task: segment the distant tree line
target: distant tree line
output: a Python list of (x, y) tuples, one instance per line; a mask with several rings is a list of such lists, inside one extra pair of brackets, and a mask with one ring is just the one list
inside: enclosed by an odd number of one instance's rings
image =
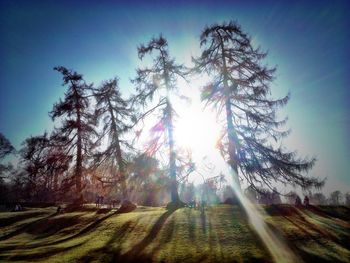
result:
[[(142, 204), (159, 205), (170, 201), (177, 207), (194, 198), (195, 186), (186, 184), (186, 177), (196, 169), (189, 156), (184, 157), (178, 152), (179, 147), (174, 139), (174, 132), (176, 128), (175, 109), (170, 97), (178, 93), (179, 79), (187, 80), (193, 75), (208, 75), (211, 81), (201, 89), (202, 101), (217, 111), (218, 119), (224, 129), (218, 145), (220, 152), (232, 171), (233, 179), (239, 190), (243, 181), (249, 185), (245, 193), (257, 202), (281, 202), (280, 196), (273, 183), (278, 182), (308, 189), (323, 187), (324, 181), (305, 175), (315, 163), (315, 158), (299, 158), (295, 152), (287, 151), (279, 142), (290, 132), (283, 129), (286, 119), (279, 120), (276, 115), (278, 109), (288, 102), (290, 95), (277, 99), (271, 97), (270, 85), (274, 78), (275, 69), (265, 65), (263, 60), (268, 54), (252, 44), (251, 39), (235, 21), (206, 27), (200, 36), (201, 56), (193, 58), (194, 66), (190, 69), (179, 63), (170, 55), (166, 38), (161, 35), (138, 47), (139, 60), (149, 57), (153, 60), (148, 66), (137, 69), (136, 76), (132, 81), (135, 86), (135, 93), (127, 99), (122, 96), (118, 77), (104, 81), (98, 87), (86, 82), (82, 74), (62, 66), (53, 68), (61, 75), (65, 90), (64, 97), (54, 104), (49, 114), (55, 125), (53, 131), (25, 139), (20, 150), (16, 154), (20, 157), (16, 169), (8, 165), (0, 165), (1, 200), (58, 201), (64, 200), (80, 202), (85, 199), (91, 201), (97, 193)], [(140, 132), (134, 128), (150, 116), (157, 119), (151, 130), (152, 135), (146, 149), (136, 149), (134, 141), (130, 134), (135, 133), (138, 137)], [(228, 187), (225, 193), (220, 182), (221, 197), (216, 193), (219, 179), (205, 180), (199, 190), (210, 200), (222, 200), (224, 195), (228, 195)], [(0, 159), (15, 153), (14, 148), (2, 134), (0, 140)], [(160, 151), (167, 153), (166, 164), (160, 163), (155, 154)], [(334, 194), (333, 199), (340, 203), (340, 197)]]

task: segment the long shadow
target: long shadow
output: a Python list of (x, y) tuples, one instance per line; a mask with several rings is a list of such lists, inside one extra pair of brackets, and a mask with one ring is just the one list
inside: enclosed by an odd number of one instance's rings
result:
[(191, 213), (194, 212), (191, 210), (195, 208), (186, 208), (187, 211), (186, 212), (188, 223), (188, 227), (189, 237), (192, 242), (195, 241), (195, 236), (196, 222), (195, 213)]
[[(294, 212), (298, 219), (309, 229), (319, 234), (321, 237), (329, 239), (332, 241), (336, 243), (338, 243), (338, 240), (336, 236), (328, 231), (323, 230), (318, 227), (307, 220), (307, 219), (302, 212), (295, 208), (295, 212)], [(289, 219), (288, 217), (284, 216), (284, 217), (296, 226), (300, 228), (302, 227), (300, 225), (295, 223), (294, 221)], [(305, 232), (307, 232), (310, 237), (312, 235), (307, 231)]]
[(42, 215), (47, 214), (47, 212), (41, 211), (35, 211), (31, 212), (16, 212), (19, 213), (24, 213), (22, 214), (14, 214), (13, 216), (6, 218), (0, 218), (0, 225), (1, 227), (5, 227), (11, 225), (15, 223), (29, 218), (38, 216)]
[[(329, 245), (327, 241), (331, 241), (340, 246), (344, 248), (349, 248), (349, 244), (350, 239), (349, 235), (343, 235), (340, 239), (331, 231), (327, 229), (325, 230), (321, 228), (316, 224), (311, 223), (307, 218), (308, 214), (307, 211), (329, 220), (340, 219), (344, 215), (337, 212), (328, 212), (329, 207), (325, 207), (322, 209), (316, 206), (309, 206), (306, 208), (297, 209), (296, 207), (292, 206), (287, 206), (275, 205), (270, 207), (269, 208), (269, 214), (282, 216), (292, 224), (303, 233), (304, 233), (306, 237), (297, 239), (294, 241), (306, 242), (310, 239), (321, 246), (326, 250), (331, 251), (331, 253), (336, 255), (338, 252), (334, 247)], [(319, 255), (309, 253), (296, 246), (295, 242), (290, 242), (295, 251), (305, 260), (308, 262), (317, 262), (327, 262), (328, 259), (323, 258)], [(327, 224), (326, 223), (314, 218), (313, 219), (323, 224)], [(310, 230), (316, 233), (316, 235), (309, 232)], [(349, 210), (348, 208), (344, 209), (343, 207), (339, 207), (344, 210)], [(324, 237), (325, 242), (319, 239)], [(333, 260), (337, 260), (334, 257)]]
[(121, 248), (120, 245), (115, 248), (114, 249), (113, 244), (117, 242), (120, 244), (122, 243), (122, 239), (136, 227), (138, 220), (135, 223), (134, 219), (133, 221), (128, 221), (121, 226), (118, 231), (116, 231), (113, 235), (103, 247), (96, 249), (93, 250), (89, 252), (76, 261), (79, 262), (84, 262), (99, 261), (99, 259), (107, 255), (107, 256), (111, 257), (110, 262), (118, 262), (117, 260), (120, 255)]
[[(212, 256), (215, 244), (215, 238), (213, 228), (212, 222), (212, 218), (210, 215), (208, 218), (208, 240), (210, 253)], [(212, 213), (211, 214), (212, 216)]]
[[(307, 210), (312, 212), (316, 214), (329, 219), (333, 219), (335, 218), (343, 220), (349, 222), (350, 218), (350, 208), (345, 206), (318, 206), (310, 205), (306, 207), (300, 207), (299, 209), (303, 210)], [(290, 216), (296, 213), (298, 210), (295, 206), (291, 205), (287, 205), (281, 204), (279, 205), (270, 205), (265, 208), (265, 212), (271, 216), (281, 216), (285, 215)]]
[[(331, 250), (333, 255), (338, 253), (333, 246), (328, 246), (328, 239), (341, 246), (345, 245), (344, 242), (340, 242), (337, 238), (330, 233), (324, 231), (320, 229), (308, 221), (302, 214), (299, 210), (295, 208), (294, 215), (298, 220), (298, 221), (286, 215), (282, 216), (297, 228), (303, 233), (305, 234), (306, 238), (299, 238), (294, 241), (305, 242), (311, 239), (313, 241), (324, 248), (326, 250)], [(317, 254), (312, 254), (305, 251), (299, 247), (294, 242), (292, 247), (295, 249), (302, 258), (308, 262), (328, 262), (329, 260), (322, 257), (322, 255)], [(315, 236), (307, 230), (309, 229), (317, 233), (320, 236)], [(319, 238), (319, 237), (327, 239), (323, 242)], [(332, 259), (336, 261), (335, 257)]]
[[(287, 216), (283, 216), (283, 217), (297, 228), (303, 233), (310, 239), (311, 239), (320, 245), (325, 246), (325, 244), (319, 240), (318, 239), (318, 238), (311, 234), (308, 230), (303, 227), (302, 227), (300, 223), (299, 224)], [(306, 240), (308, 239), (300, 239), (299, 237), (298, 241)]]
[[(337, 206), (333, 207), (327, 206), (313, 206), (311, 205), (307, 208), (314, 213), (322, 216), (325, 217), (333, 219), (336, 218), (349, 222), (350, 220), (350, 208), (345, 206)], [(344, 211), (339, 211), (339, 210), (343, 210)]]
[(95, 221), (84, 228), (77, 233), (68, 237), (61, 239), (58, 240), (50, 243), (46, 243), (45, 245), (54, 245), (60, 243), (76, 238), (85, 234), (97, 227), (98, 225), (107, 219), (116, 214), (118, 214), (116, 210), (115, 212), (108, 214)]
[(175, 211), (175, 209), (171, 209), (173, 210), (169, 210), (166, 212), (161, 216), (159, 218), (155, 223), (147, 236), (141, 241), (137, 244), (131, 249), (123, 255), (122, 254), (123, 259), (122, 262), (136, 262), (135, 259), (140, 258), (144, 258), (145, 260), (145, 257), (141, 257), (141, 255), (143, 251), (156, 237), (159, 232), (166, 221)]
[[(301, 212), (307, 216), (312, 216), (312, 219), (317, 222), (314, 226), (321, 231), (325, 232), (327, 236), (335, 242), (348, 248), (349, 250), (350, 242), (350, 224), (347, 222), (340, 220), (334, 220), (334, 218), (326, 216), (321, 215), (323, 214), (314, 213), (313, 211), (309, 210), (305, 210)], [(323, 231), (319, 225), (323, 226), (324, 230)], [(317, 215), (316, 217), (311, 215)], [(328, 221), (323, 221), (326, 219)]]
[[(294, 225), (299, 228), (303, 228), (300, 225), (295, 223), (296, 222), (289, 218), (294, 217), (298, 219), (309, 229), (317, 233), (323, 237), (330, 239), (335, 242), (337, 242), (337, 238), (333, 234), (328, 231), (323, 230), (318, 227), (315, 225), (309, 222), (302, 211), (293, 206), (273, 205), (269, 206), (266, 210), (269, 215), (275, 216), (277, 215), (282, 216), (289, 221)], [(326, 214), (321, 212), (318, 208), (313, 206), (309, 206), (308, 208), (302, 208), (303, 210), (307, 210), (312, 212), (317, 211), (315, 214), (316, 214), (329, 219), (333, 219), (335, 218), (329, 216)], [(306, 231), (309, 236), (312, 235), (307, 231)]]
[[(302, 228), (301, 224), (292, 219), (287, 216), (283, 216), (284, 218), (290, 222), (295, 226), (303, 233), (307, 236), (306, 238), (302, 238), (294, 239), (293, 241), (289, 240), (289, 246), (296, 252), (297, 252), (300, 257), (306, 262), (340, 262), (334, 258), (331, 260), (327, 258), (322, 257), (322, 254), (314, 254), (306, 251), (301, 248), (300, 245), (298, 246), (295, 241), (300, 242), (306, 242), (310, 240), (310, 239), (316, 243), (321, 246), (326, 250), (333, 250), (333, 254), (337, 254), (337, 251), (332, 248), (331, 246), (327, 246), (328, 241), (324, 242), (323, 242), (313, 235), (303, 227)], [(299, 219), (300, 222), (303, 219)]]
[[(344, 230), (342, 230), (341, 231), (342, 233), (339, 232), (340, 231), (339, 229), (333, 229), (336, 225), (336, 223), (328, 224), (328, 227), (332, 228), (332, 230), (326, 229), (324, 230), (320, 228), (317, 224), (313, 224), (308, 221), (302, 213), (302, 212), (298, 211), (298, 215), (306, 227), (319, 234), (320, 236), (333, 242), (340, 246), (344, 247), (348, 249), (349, 249), (350, 240), (350, 236), (348, 232), (345, 234)], [(316, 220), (321, 224), (325, 224), (324, 222), (320, 221), (321, 220), (313, 219)], [(338, 231), (338, 232), (339, 238), (334, 232), (334, 231)], [(330, 218), (333, 219), (334, 221), (334, 218)]]
[(203, 233), (204, 234), (206, 234), (206, 218), (205, 209), (201, 209), (201, 215), (200, 213), (201, 221), (201, 225)]
[(19, 254), (11, 256), (4, 256), (0, 255), (0, 262), (1, 260), (8, 261), (14, 261), (21, 260), (25, 261), (32, 260), (34, 261), (38, 259), (49, 257), (61, 252), (66, 252), (70, 250), (81, 246), (84, 243), (80, 243), (78, 244), (63, 248), (53, 248), (48, 251), (35, 253), (30, 254), (26, 254), (22, 252)]
[(170, 242), (171, 242), (172, 238), (174, 234), (176, 221), (175, 221), (174, 217), (170, 219), (170, 221), (166, 225), (164, 231), (165, 234), (161, 236), (161, 238), (158, 245), (152, 249), (152, 250), (149, 255), (150, 258), (158, 251), (166, 244)]
[(17, 229), (16, 230), (5, 235), (0, 237), (0, 241), (3, 240), (7, 239), (24, 232), (28, 229), (36, 224), (48, 219), (57, 215), (57, 213), (53, 213), (46, 217), (42, 218), (39, 219), (32, 222), (26, 224)]
[[(247, 228), (251, 236), (249, 241), (251, 245), (255, 245), (265, 256), (262, 258), (257, 258), (254, 254), (247, 252), (242, 252), (240, 262), (243, 258), (245, 262), (257, 263), (259, 262), (272, 263), (273, 261), (271, 254), (269, 250), (268, 245), (264, 239), (262, 239), (255, 227), (251, 223), (249, 215), (245, 209), (242, 205), (238, 204), (232, 206), (232, 217), (236, 219), (236, 227), (243, 228)], [(263, 219), (268, 232), (273, 233), (275, 237), (279, 240), (285, 240), (280, 230), (276, 228), (271, 224), (270, 224)], [(236, 242), (240, 242), (239, 238)]]
[[(24, 245), (26, 246), (21, 245), (22, 250), (23, 249), (27, 249), (41, 247), (45, 247), (50, 245), (54, 245), (68, 241), (83, 235), (91, 231), (95, 228), (101, 223), (105, 220), (114, 215), (117, 214), (117, 211), (113, 212), (115, 213), (111, 213), (97, 220), (85, 227), (77, 233), (73, 235), (64, 238), (51, 242), (47, 242), (43, 244), (42, 243), (30, 245)], [(25, 231), (36, 224), (40, 222), (55, 216), (58, 213), (55, 213), (45, 218), (41, 219), (29, 224), (22, 228), (12, 233), (10, 234), (12, 235), (7, 235), (8, 237), (7, 238), (14, 236)], [(7, 246), (3, 248), (0, 248), (0, 251), (6, 251), (18, 248), (20, 246), (16, 245), (12, 245), (14, 246)]]

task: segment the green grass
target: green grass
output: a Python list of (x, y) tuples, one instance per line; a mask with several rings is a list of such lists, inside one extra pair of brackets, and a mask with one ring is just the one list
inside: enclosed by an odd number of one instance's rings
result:
[[(171, 212), (161, 208), (139, 207), (131, 213), (119, 214), (114, 211), (90, 208), (55, 215), (55, 208), (29, 209), (23, 212), (0, 212), (0, 262), (162, 262), (271, 262), (271, 256), (263, 243), (249, 224), (245, 214), (238, 206), (217, 205), (208, 208), (203, 212), (195, 209), (183, 208)], [(292, 250), (306, 262), (350, 262), (350, 209), (345, 207), (314, 207), (310, 209), (297, 209), (291, 206), (281, 205), (261, 207), (266, 212), (265, 220), (274, 233), (284, 239)]]

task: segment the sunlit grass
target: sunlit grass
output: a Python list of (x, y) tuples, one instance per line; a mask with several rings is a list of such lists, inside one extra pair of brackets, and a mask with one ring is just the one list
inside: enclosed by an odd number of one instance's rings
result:
[[(239, 206), (216, 205), (201, 211), (196, 209), (184, 208), (172, 212), (161, 208), (139, 207), (133, 212), (125, 214), (118, 214), (114, 211), (100, 211), (90, 210), (70, 212), (58, 215), (52, 215), (56, 211), (52, 208), (13, 213), (0, 213), (0, 222), (8, 224), (0, 224), (0, 262), (18, 261), (59, 262), (121, 262), (133, 261), (138, 262), (146, 261), (169, 262), (271, 262), (272, 258), (268, 250), (250, 225), (245, 212)], [(350, 255), (349, 248), (350, 229), (349, 222), (335, 217), (330, 217), (321, 210), (302, 210), (286, 205), (262, 207), (265, 212), (264, 219), (275, 234), (283, 236), (291, 249), (305, 261), (310, 262), (334, 261), (343, 262), (349, 262)], [(346, 218), (349, 214), (349, 209), (339, 211), (334, 216)], [(4, 238), (14, 231), (19, 231), (14, 235)], [(30, 215), (34, 216), (28, 219), (22, 215)], [(12, 217), (12, 223), (6, 220)], [(38, 211), (43, 214), (34, 214)]]

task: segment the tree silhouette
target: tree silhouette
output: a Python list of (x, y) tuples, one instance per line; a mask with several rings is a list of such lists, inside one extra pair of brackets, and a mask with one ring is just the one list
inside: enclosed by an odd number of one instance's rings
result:
[(14, 153), (15, 149), (14, 148), (8, 139), (1, 133), (0, 134), (0, 160), (4, 158), (5, 156), (9, 154)]
[[(1, 133), (0, 134), (0, 161), (6, 157), (8, 155), (12, 153), (15, 153), (15, 149), (7, 138)], [(12, 168), (12, 167), (9, 163), (8, 165), (2, 164), (0, 162), (0, 183), (2, 183), (3, 175), (10, 171)]]
[(116, 182), (120, 182), (124, 200), (128, 199), (126, 180), (126, 173), (125, 169), (126, 164), (122, 154), (122, 146), (130, 148), (132, 147), (124, 140), (123, 141), (121, 136), (130, 128), (129, 121), (132, 116), (132, 111), (130, 107), (128, 107), (128, 102), (122, 98), (118, 85), (118, 79), (114, 77), (114, 79), (104, 82), (98, 90), (94, 93), (96, 100), (96, 113), (98, 118), (103, 120), (102, 132), (100, 136), (100, 140), (107, 135), (109, 138), (109, 142), (107, 147), (104, 151), (100, 152), (96, 155), (99, 163), (103, 162), (108, 163), (112, 167), (118, 166), (118, 169), (112, 169), (116, 172), (114, 177)]
[(320, 192), (319, 193), (315, 193), (311, 195), (310, 196), (310, 203), (318, 205), (325, 205), (326, 203), (326, 198), (324, 194)]
[(45, 159), (46, 167), (47, 187), (54, 193), (57, 198), (59, 187), (59, 177), (62, 177), (65, 172), (69, 170), (69, 164), (72, 159), (72, 155), (67, 154), (61, 144), (55, 140), (55, 138), (51, 136), (49, 145), (47, 149), (46, 160)]
[[(142, 118), (160, 108), (163, 110), (161, 120), (154, 128), (155, 132), (163, 131), (163, 127), (166, 131), (168, 140), (167, 143), (169, 147), (169, 171), (171, 182), (171, 199), (173, 203), (179, 203), (178, 187), (176, 171), (176, 155), (174, 143), (173, 132), (174, 129), (173, 120), (174, 111), (169, 96), (171, 91), (176, 89), (177, 79), (180, 77), (184, 78), (185, 72), (184, 66), (175, 63), (175, 59), (171, 58), (169, 54), (167, 41), (162, 35), (157, 38), (153, 38), (147, 45), (141, 45), (138, 49), (138, 57), (142, 60), (146, 54), (151, 55), (155, 50), (158, 54), (154, 57), (152, 67), (140, 69), (137, 70), (137, 77), (132, 81), (136, 84), (138, 93), (134, 100), (142, 106), (146, 106), (148, 102), (152, 102), (158, 96), (159, 100), (155, 106), (142, 115)], [(160, 143), (156, 139), (153, 143), (154, 144)], [(155, 151), (158, 147), (153, 145)]]
[(55, 138), (51, 137), (50, 138), (46, 132), (42, 135), (28, 137), (22, 144), (23, 146), (20, 151), (21, 158), (21, 162), (23, 165), (24, 177), (27, 182), (26, 184), (28, 192), (26, 193), (32, 198), (44, 197), (39, 195), (39, 193), (50, 193), (50, 197), (56, 197), (59, 189), (59, 178), (64, 172), (68, 170), (71, 159), (71, 156), (67, 155), (59, 142), (55, 140)]
[(350, 192), (347, 192), (345, 195), (345, 204), (346, 206), (350, 206)]
[(202, 91), (202, 100), (216, 108), (219, 116), (224, 117), (223, 121), (226, 127), (220, 144), (221, 150), (234, 172), (234, 179), (238, 186), (241, 176), (253, 187), (257, 189), (257, 184), (266, 185), (273, 191), (272, 182), (290, 183), (294, 185), (299, 185), (304, 188), (321, 187), (323, 183), (316, 179), (303, 175), (315, 164), (315, 159), (298, 158), (295, 152), (286, 151), (282, 146), (274, 146), (273, 141), (278, 142), (290, 133), (281, 129), (287, 120), (278, 120), (276, 116), (276, 110), (288, 103), (289, 95), (280, 99), (271, 99), (270, 94), (270, 85), (276, 68), (269, 68), (261, 64), (267, 53), (263, 52), (258, 48), (254, 48), (249, 37), (243, 32), (238, 24), (234, 22), (230, 22), (219, 25), (215, 24), (205, 28), (200, 37), (200, 44), (203, 51), (200, 57), (193, 59), (195, 65), (194, 69), (198, 72), (206, 72), (213, 79)]
[(87, 92), (92, 88), (84, 82), (83, 76), (62, 66), (53, 68), (63, 75), (63, 86), (68, 85), (68, 88), (65, 94), (65, 98), (54, 105), (53, 109), (50, 113), (51, 118), (54, 120), (57, 118), (62, 118), (62, 126), (55, 131), (54, 137), (61, 137), (61, 147), (65, 147), (67, 155), (74, 155), (70, 153), (75, 150), (74, 158), (75, 160), (75, 168), (74, 175), (76, 188), (78, 195), (82, 190), (82, 183), (83, 163), (87, 161), (87, 158), (91, 150), (94, 145), (92, 140), (97, 134), (94, 128), (95, 126), (95, 119), (89, 110), (89, 100)]
[(331, 205), (340, 205), (341, 202), (343, 197), (342, 193), (338, 190), (331, 192), (330, 195), (329, 201)]
[(129, 188), (132, 189), (131, 194), (132, 200), (139, 204), (146, 205), (157, 206), (164, 205), (168, 196), (167, 196), (169, 181), (169, 177), (164, 170), (159, 167), (159, 161), (153, 157), (143, 153), (144, 154), (137, 154), (129, 161), (127, 169), (129, 173)]
[(21, 161), (24, 165), (24, 170), (26, 175), (28, 194), (30, 198), (34, 198), (38, 197), (38, 193), (41, 189), (40, 185), (44, 186), (43, 181), (45, 177), (46, 168), (46, 164), (47, 148), (49, 143), (49, 139), (46, 132), (42, 135), (36, 136), (32, 136), (28, 138), (22, 143), (23, 147), (20, 151)]

